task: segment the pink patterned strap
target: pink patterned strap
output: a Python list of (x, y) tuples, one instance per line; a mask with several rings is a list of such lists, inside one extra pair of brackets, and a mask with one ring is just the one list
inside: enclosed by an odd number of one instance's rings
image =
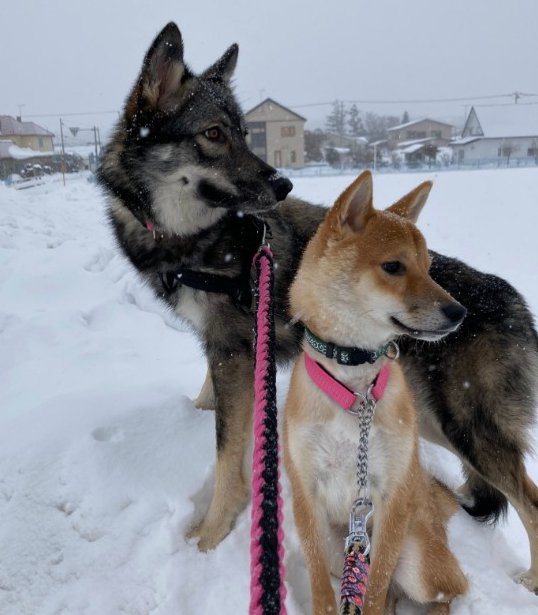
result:
[(369, 571), (370, 569), (368, 556), (364, 555), (358, 545), (351, 545), (347, 551), (345, 557), (341, 585), (341, 606), (340, 613), (353, 614), (361, 614), (364, 604), (364, 600), (368, 584)]
[[(351, 411), (359, 396), (335, 378), (318, 363), (311, 358), (307, 353), (304, 353), (305, 368), (312, 381), (327, 395), (340, 406), (347, 411)], [(372, 396), (377, 402), (381, 399), (384, 393), (390, 373), (390, 369), (387, 363), (381, 369), (374, 381), (374, 385), (372, 389)]]

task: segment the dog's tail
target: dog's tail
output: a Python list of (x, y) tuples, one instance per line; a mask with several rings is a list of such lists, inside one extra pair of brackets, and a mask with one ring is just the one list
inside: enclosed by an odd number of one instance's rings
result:
[(477, 475), (473, 474), (472, 476), (468, 476), (465, 486), (465, 495), (462, 495), (460, 502), (464, 510), (469, 514), (481, 522), (494, 524), (506, 516), (508, 505), (507, 499), (500, 491), (496, 489)]

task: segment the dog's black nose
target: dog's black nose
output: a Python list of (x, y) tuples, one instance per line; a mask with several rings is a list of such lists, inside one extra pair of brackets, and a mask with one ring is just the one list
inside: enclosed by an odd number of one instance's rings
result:
[(292, 182), (287, 178), (280, 175), (276, 175), (269, 179), (272, 188), (275, 194), (277, 201), (281, 201), (285, 199), (289, 192), (292, 190), (293, 186)]
[(467, 311), (465, 307), (458, 303), (451, 303), (442, 307), (442, 311), (447, 318), (454, 324), (461, 322), (465, 318)]

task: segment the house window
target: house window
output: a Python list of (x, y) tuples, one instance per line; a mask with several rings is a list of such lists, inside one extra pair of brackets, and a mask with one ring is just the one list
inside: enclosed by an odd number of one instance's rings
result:
[(296, 133), (295, 128), (295, 126), (282, 126), (281, 129), (281, 137), (294, 137)]
[(266, 137), (265, 132), (257, 131), (255, 132), (251, 132), (250, 137), (251, 148), (252, 147), (265, 147), (266, 141)]
[(432, 130), (431, 132), (431, 136), (434, 138), (440, 139), (442, 135), (441, 131), (439, 130)]
[(44, 144), (43, 139), (41, 138), (38, 139), (39, 143), (39, 148), (43, 148)]
[(538, 147), (530, 147), (532, 148), (528, 148), (527, 156), (532, 157), (538, 157)]
[(290, 159), (292, 164), (296, 163), (296, 152), (292, 150), (290, 153)]

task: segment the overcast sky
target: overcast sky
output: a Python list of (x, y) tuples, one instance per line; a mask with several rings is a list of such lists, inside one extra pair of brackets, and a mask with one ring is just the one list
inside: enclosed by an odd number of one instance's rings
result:
[[(23, 119), (32, 119), (58, 133), (58, 119), (31, 115), (118, 111), (138, 72), (144, 53), (156, 34), (169, 21), (176, 21), (183, 35), (186, 61), (197, 72), (214, 61), (233, 41), (239, 43), (240, 53), (235, 82), (238, 98), (246, 111), (268, 95), (318, 124), (331, 108), (298, 106), (335, 100), (395, 100), (476, 97), (515, 92), (538, 94), (538, 0), (326, 0), (320, 1), (266, 0), (188, 0), (2, 0), (0, 48), (1, 65), (0, 114), (17, 115), (21, 103)], [(412, 118), (423, 116), (463, 118), (466, 104), (493, 102), (476, 100), (438, 104), (358, 104), (359, 108), (401, 116), (406, 109)], [(65, 117), (67, 125), (90, 126), (97, 123), (104, 131), (118, 114)], [(520, 102), (538, 102), (538, 97), (528, 97)]]

